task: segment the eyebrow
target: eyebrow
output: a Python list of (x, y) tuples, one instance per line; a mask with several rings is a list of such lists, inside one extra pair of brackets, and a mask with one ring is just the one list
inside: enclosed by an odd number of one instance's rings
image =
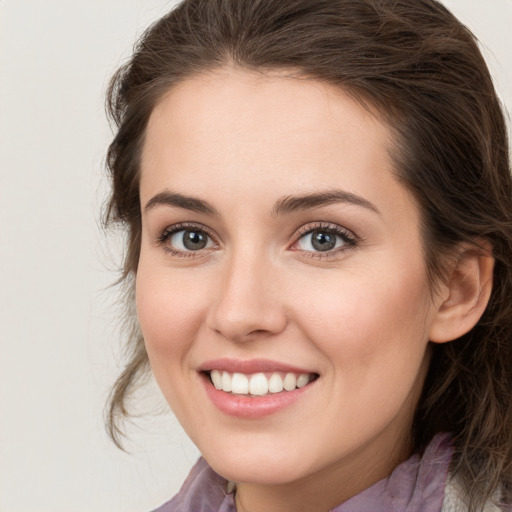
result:
[(380, 212), (374, 204), (362, 197), (346, 191), (336, 189), (327, 191), (299, 196), (287, 196), (279, 200), (274, 206), (272, 215), (282, 215), (293, 212), (305, 210), (335, 203), (346, 203), (362, 207), (370, 210), (380, 215)]
[[(365, 208), (374, 212), (380, 214), (378, 208), (369, 201), (357, 195), (346, 191), (336, 189), (323, 192), (314, 193), (300, 196), (287, 196), (278, 200), (274, 206), (272, 212), (272, 216), (277, 216), (327, 205), (335, 203), (344, 203), (351, 204)], [(167, 191), (164, 191), (151, 198), (145, 205), (145, 212), (158, 206), (167, 206), (176, 207), (208, 215), (220, 216), (217, 210), (206, 201), (193, 197)]]
[(196, 198), (166, 191), (164, 191), (151, 198), (145, 205), (145, 212), (158, 206), (167, 206), (176, 207), (208, 215), (219, 216), (219, 214), (216, 209), (207, 202), (203, 200)]

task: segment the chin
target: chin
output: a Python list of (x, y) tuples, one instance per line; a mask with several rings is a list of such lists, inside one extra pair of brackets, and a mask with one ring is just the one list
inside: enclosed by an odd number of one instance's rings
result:
[(240, 449), (242, 450), (230, 449), (225, 451), (218, 456), (207, 449), (203, 455), (212, 468), (219, 474), (230, 481), (266, 485), (273, 485), (286, 484), (304, 477), (307, 472), (300, 464), (303, 459), (295, 448), (291, 454), (284, 449), (269, 451), (255, 448), (255, 450)]

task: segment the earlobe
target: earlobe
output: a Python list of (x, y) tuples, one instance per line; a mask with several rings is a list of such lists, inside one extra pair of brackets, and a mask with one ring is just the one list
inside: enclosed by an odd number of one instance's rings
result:
[(492, 255), (492, 245), (487, 241), (479, 241), (476, 245), (465, 244), (458, 248), (457, 255), (451, 269), (447, 280), (443, 287), (443, 294), (435, 316), (430, 327), (430, 341), (437, 343), (444, 343), (454, 340), (467, 333), (476, 325), (486, 308), (492, 291), (493, 279), (494, 259)]

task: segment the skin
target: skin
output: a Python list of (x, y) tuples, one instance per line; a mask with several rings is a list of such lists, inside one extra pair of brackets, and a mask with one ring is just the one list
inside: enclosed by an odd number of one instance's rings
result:
[[(188, 79), (171, 90), (154, 109), (147, 130), (141, 168), (142, 242), (136, 285), (138, 315), (154, 376), (172, 409), (209, 464), (223, 476), (236, 482), (238, 510), (295, 511), (329, 510), (384, 477), (411, 454), (409, 431), (429, 361), (429, 338), (438, 325), (443, 298), (430, 297), (420, 236), (418, 209), (410, 193), (396, 180), (389, 151), (392, 141), (390, 127), (333, 86), (280, 73), (260, 74), (228, 68)], [(223, 357), (241, 360), (262, 358), (306, 368), (320, 377), (293, 405), (261, 419), (230, 417), (216, 408), (207, 396), (197, 369), (206, 361)], [(179, 223), (192, 223), (212, 235), (206, 248), (196, 251), (176, 251), (173, 239), (161, 241), (164, 230)], [(358, 196), (360, 202), (338, 201), (276, 214), (275, 207), (284, 197), (326, 192), (336, 189)], [(319, 225), (346, 229), (355, 240), (354, 244), (338, 239), (339, 248), (328, 254), (313, 250), (306, 231)], [(145, 207), (156, 195), (172, 192), (206, 201), (217, 214), (157, 202)]]

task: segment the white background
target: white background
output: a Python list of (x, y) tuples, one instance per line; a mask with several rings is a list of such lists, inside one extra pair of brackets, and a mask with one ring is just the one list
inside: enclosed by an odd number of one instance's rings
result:
[[(115, 289), (108, 287), (116, 278), (120, 241), (101, 232), (99, 218), (107, 190), (103, 167), (104, 155), (111, 135), (103, 110), (104, 92), (110, 75), (129, 54), (133, 43), (146, 25), (168, 10), (172, 2), (161, 0), (0, 0), (0, 512), (147, 512), (173, 496), (198, 454), (170, 414), (151, 415), (130, 428), (130, 456), (118, 451), (106, 438), (101, 417), (104, 402), (119, 367), (120, 350)], [(512, 111), (512, 0), (448, 0), (444, 2), (479, 36), (502, 99)]]

